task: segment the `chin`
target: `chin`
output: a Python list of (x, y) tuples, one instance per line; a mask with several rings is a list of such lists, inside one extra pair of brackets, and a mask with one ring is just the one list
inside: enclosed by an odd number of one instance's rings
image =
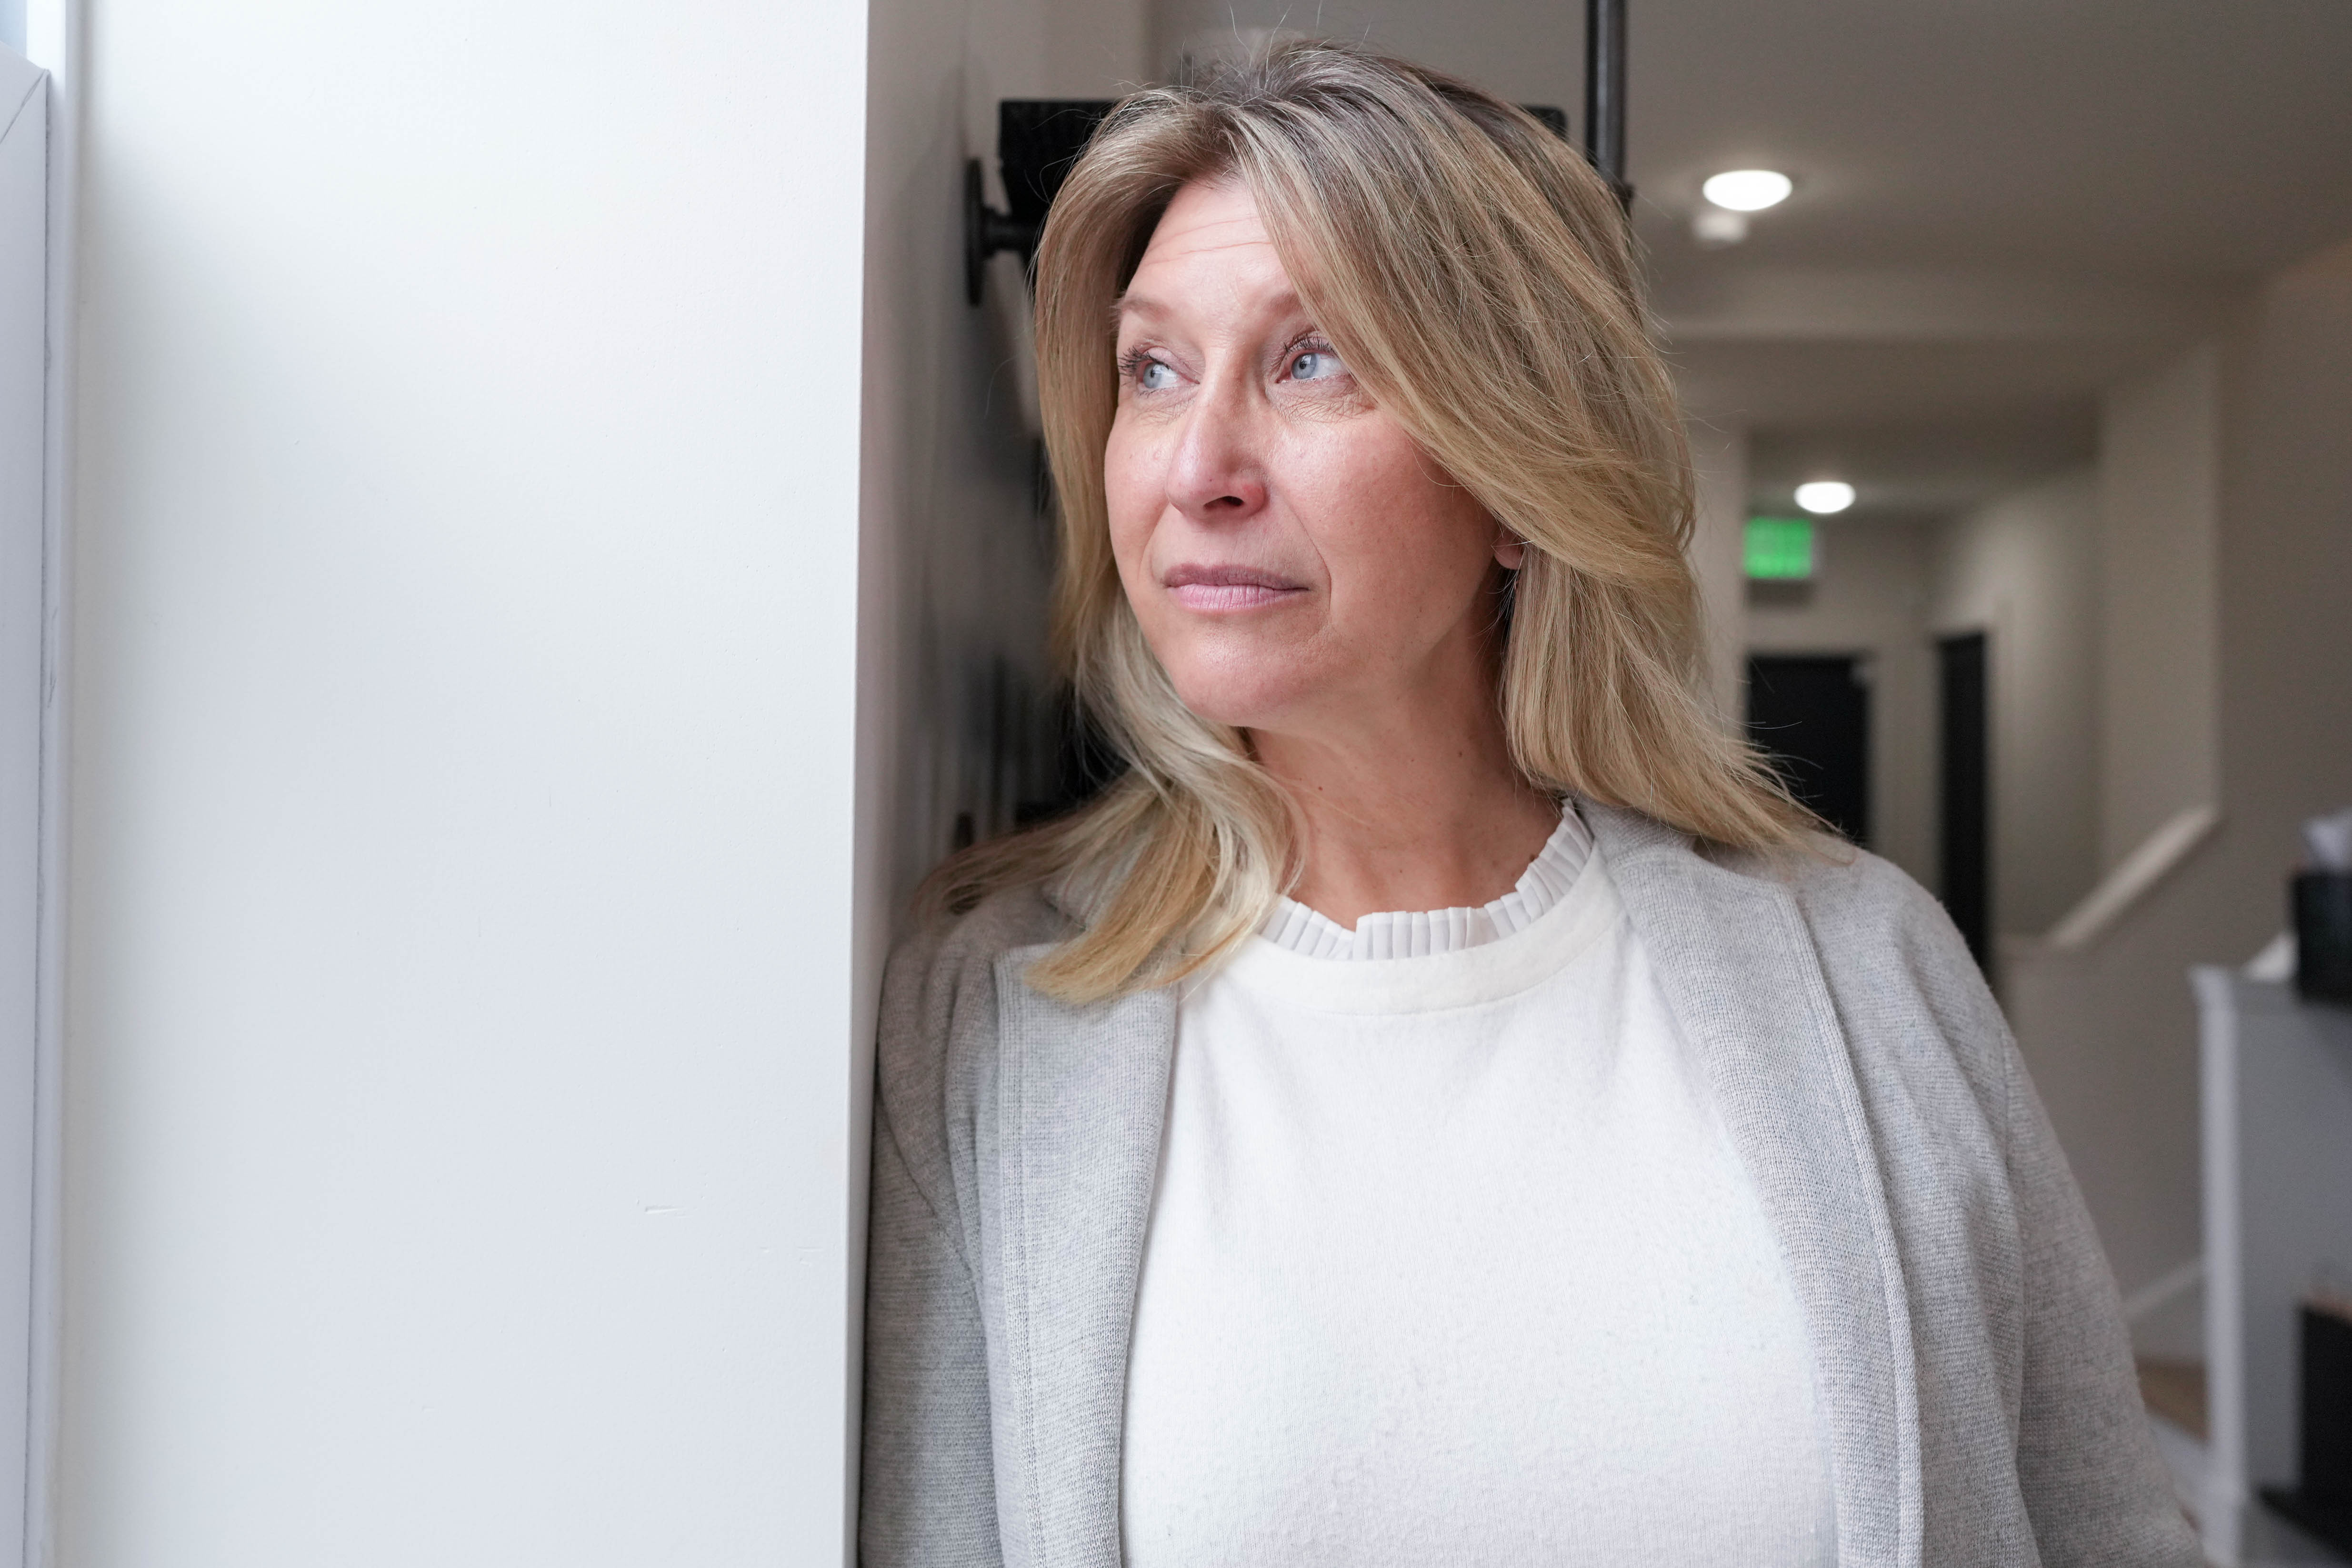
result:
[(1283, 714), (1293, 711), (1311, 694), (1302, 690), (1295, 671), (1220, 671), (1171, 672), (1179, 698), (1190, 712), (1209, 722), (1245, 729), (1262, 729), (1276, 724)]

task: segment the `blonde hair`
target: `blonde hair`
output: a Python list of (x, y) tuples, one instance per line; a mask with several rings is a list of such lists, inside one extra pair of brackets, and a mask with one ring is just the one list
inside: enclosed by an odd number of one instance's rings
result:
[(1139, 91), (1108, 114), (1056, 197), (1037, 256), (1035, 333), (1043, 413), (1061, 516), (1055, 650), (1077, 698), (1129, 767), (1098, 799), (1065, 819), (968, 850), (941, 867), (926, 889), (934, 906), (961, 909), (1002, 887), (1057, 882), (1087, 916), (1085, 928), (1032, 967), (1029, 982), (1066, 1001), (1093, 1001), (1194, 973), (1244, 940), (1296, 874), (1296, 827), (1283, 789), (1253, 758), (1243, 733), (1191, 714), (1146, 643), (1118, 580), (1108, 535), (1102, 465), (1118, 398), (1114, 308), (1160, 215), (1179, 188), (1202, 179), (1237, 178), (1253, 194), (1287, 271), (1320, 327), (1377, 403), (1528, 548), (1511, 587), (1497, 691), (1515, 763), (1537, 788), (1634, 809), (1714, 843), (1760, 849), (1796, 843), (1808, 821), (1749, 747), (1723, 729), (1706, 696), (1698, 595), (1683, 552), (1693, 514), (1690, 463), (1675, 392), (1653, 341), (1629, 232), (1613, 193), (1574, 152), (1528, 113), (1442, 74), (1344, 45), (1290, 39), (1198, 84)]

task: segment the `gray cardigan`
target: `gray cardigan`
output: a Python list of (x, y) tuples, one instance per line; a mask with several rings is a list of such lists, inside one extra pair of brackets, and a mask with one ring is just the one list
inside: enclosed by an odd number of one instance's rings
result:
[[(1842, 865), (1702, 854), (1683, 836), (1637, 814), (1586, 806), (1598, 847), (1712, 1087), (1792, 1270), (1820, 1378), (1843, 1564), (2197, 1564), (2200, 1560), (2147, 1431), (2114, 1287), (2083, 1205), (1993, 999), (1937, 904), (1895, 869), (1864, 853)], [(1126, 1359), (1169, 1082), (1175, 1005), (1164, 989), (1078, 1009), (1025, 986), (1024, 967), (1076, 927), (1069, 915), (1037, 894), (1005, 894), (909, 943), (892, 959), (881, 1017), (868, 1272), (861, 1551), (868, 1568), (1115, 1568), (1120, 1558), (1118, 1498)]]

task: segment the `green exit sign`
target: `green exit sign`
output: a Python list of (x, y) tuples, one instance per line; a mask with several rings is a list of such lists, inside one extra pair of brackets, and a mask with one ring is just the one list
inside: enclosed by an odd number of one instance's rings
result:
[(1749, 579), (1781, 580), (1811, 580), (1815, 570), (1814, 524), (1810, 518), (1798, 517), (1753, 517), (1747, 521), (1745, 532), (1745, 572)]

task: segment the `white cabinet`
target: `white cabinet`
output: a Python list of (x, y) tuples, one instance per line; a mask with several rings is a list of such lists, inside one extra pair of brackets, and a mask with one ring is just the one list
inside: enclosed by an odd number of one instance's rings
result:
[(2281, 1553), (2267, 1543), (2277, 1532), (2254, 1500), (2260, 1487), (2294, 1483), (2298, 1460), (2297, 1305), (2316, 1282), (2352, 1280), (2352, 1009), (2305, 1004), (2288, 985), (2251, 980), (2229, 969), (2208, 967), (2191, 972), (2200, 1009), (2204, 1222), (2208, 1264), (2207, 1343), (2210, 1431), (2206, 1483), (2200, 1511), (2207, 1552), (2221, 1568), (2314, 1558)]

